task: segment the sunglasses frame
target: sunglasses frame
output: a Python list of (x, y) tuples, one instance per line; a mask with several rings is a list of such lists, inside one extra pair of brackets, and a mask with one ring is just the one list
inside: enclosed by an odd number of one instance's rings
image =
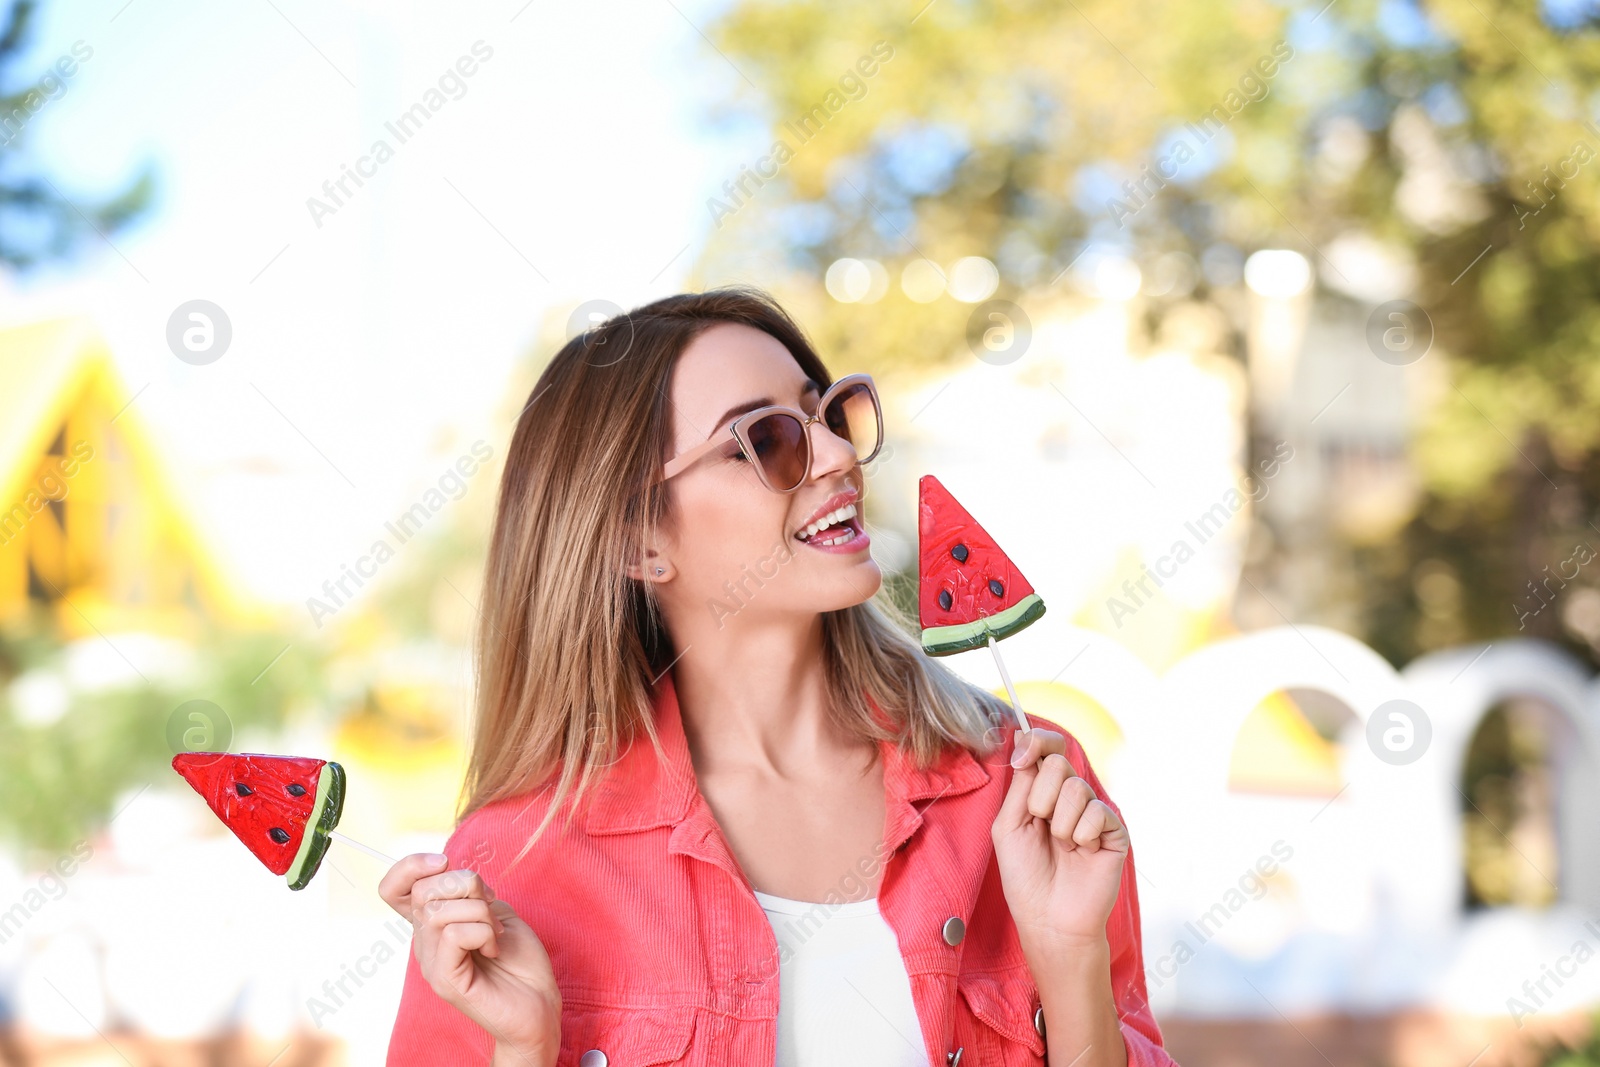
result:
[[(728, 429), (752, 464), (763, 485), (770, 490), (779, 493), (793, 493), (806, 483), (814, 456), (809, 430), (811, 423), (821, 422), (823, 413), (835, 396), (846, 388), (862, 384), (866, 386), (873, 400), (877, 427), (877, 442), (872, 454), (857, 459), (858, 466), (870, 462), (881, 451), (884, 439), (882, 405), (875, 383), (868, 373), (855, 373), (835, 380), (819, 398), (816, 415), (808, 415), (797, 409), (782, 405), (768, 405), (738, 416), (729, 424)], [(762, 465), (755, 457), (756, 450), (748, 436), (747, 427), (762, 418), (774, 414), (787, 414), (801, 424), (801, 438), (804, 443), (804, 467), (797, 485), (787, 489), (772, 486)], [(720, 433), (668, 460), (661, 469), (660, 480), (664, 481), (675, 476), (726, 440)]]

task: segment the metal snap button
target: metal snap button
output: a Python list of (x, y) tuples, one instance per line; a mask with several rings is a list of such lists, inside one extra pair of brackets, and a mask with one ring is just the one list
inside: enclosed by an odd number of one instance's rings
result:
[(954, 1053), (947, 1053), (947, 1063), (948, 1067), (959, 1067), (964, 1048), (959, 1047)]
[(1042, 1005), (1036, 1009), (1034, 1016), (1034, 1023), (1036, 1030), (1041, 1037), (1045, 1037), (1045, 1024), (1042, 1009)]
[(964, 937), (965, 925), (962, 919), (958, 917), (950, 917), (943, 926), (942, 932), (945, 941), (952, 946), (958, 945)]
[(598, 1049), (593, 1049), (584, 1053), (579, 1062), (579, 1067), (607, 1067), (608, 1059), (604, 1052)]

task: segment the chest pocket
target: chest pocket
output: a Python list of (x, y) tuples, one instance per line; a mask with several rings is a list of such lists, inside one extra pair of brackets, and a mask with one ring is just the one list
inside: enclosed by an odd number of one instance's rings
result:
[(697, 1013), (694, 1008), (626, 1008), (573, 1005), (563, 1011), (560, 1051), (557, 1067), (644, 1067), (656, 1065), (685, 1063), (695, 1029)]
[(1040, 1002), (1032, 976), (1025, 967), (1007, 972), (963, 973), (958, 978), (958, 1007), (953, 1044), (963, 1049), (960, 1067), (1041, 1067), (1045, 1062), (1045, 1042), (1035, 1023)]

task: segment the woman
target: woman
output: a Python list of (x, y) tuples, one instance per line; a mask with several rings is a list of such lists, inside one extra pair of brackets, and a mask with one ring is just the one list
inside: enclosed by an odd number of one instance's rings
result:
[(885, 600), (865, 525), (863, 465), (878, 452), (883, 416), (868, 376), (833, 379), (797, 326), (764, 293), (734, 289), (669, 297), (615, 318), (567, 343), (542, 375), (516, 424), (501, 484), (482, 597), (476, 723), (461, 820), (443, 855), (408, 855), (387, 873), (380, 892), (416, 929), (388, 1064), (403, 1067), (485, 1063), (597, 1067), (651, 1064), (908, 1067), (1042, 1064), (1106, 1067), (1171, 1065), (1146, 999), (1130, 836), (1076, 742), (1035, 717), (1019, 752), (1010, 708), (927, 657)]

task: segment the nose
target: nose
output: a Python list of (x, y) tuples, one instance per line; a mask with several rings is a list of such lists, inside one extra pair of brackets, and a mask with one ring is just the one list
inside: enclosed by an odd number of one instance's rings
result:
[(815, 478), (839, 471), (848, 471), (857, 464), (859, 457), (852, 443), (832, 431), (822, 419), (807, 426), (812, 450), (812, 467), (811, 476)]

